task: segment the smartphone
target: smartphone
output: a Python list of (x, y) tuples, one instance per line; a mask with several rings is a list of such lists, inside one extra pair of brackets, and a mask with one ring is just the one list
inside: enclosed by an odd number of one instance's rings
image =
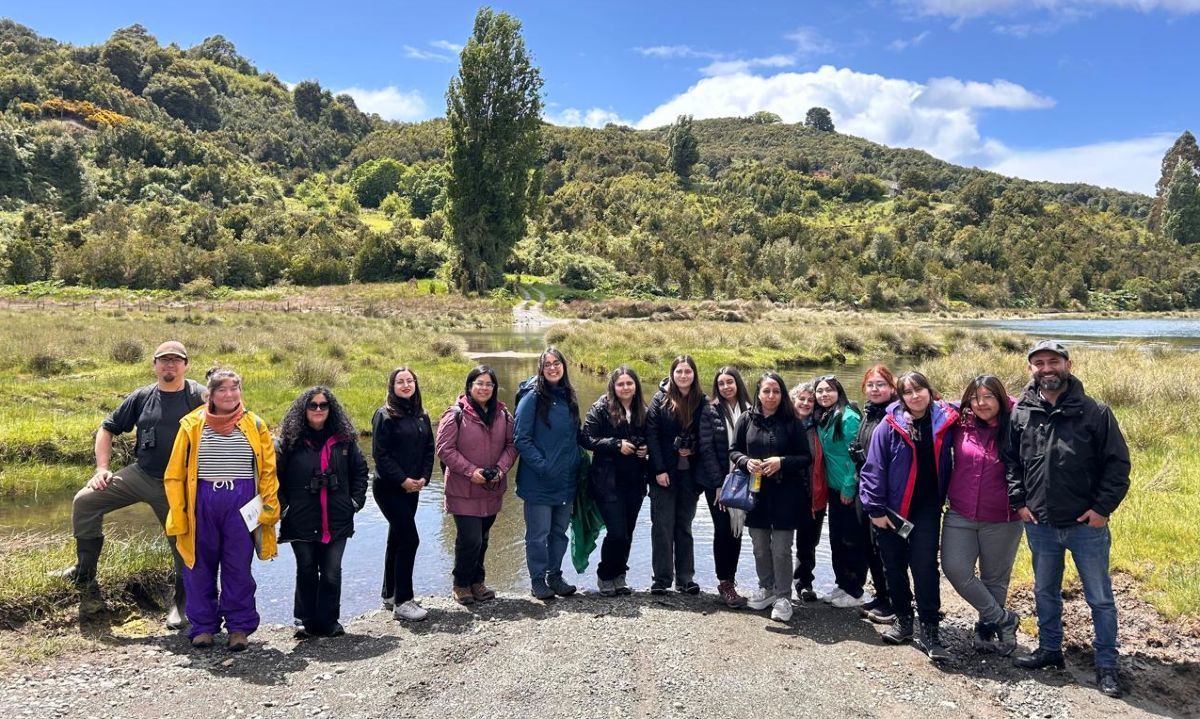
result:
[(894, 526), (894, 531), (902, 538), (907, 539), (913, 530), (915, 525), (913, 523), (889, 508), (886, 511), (888, 517)]

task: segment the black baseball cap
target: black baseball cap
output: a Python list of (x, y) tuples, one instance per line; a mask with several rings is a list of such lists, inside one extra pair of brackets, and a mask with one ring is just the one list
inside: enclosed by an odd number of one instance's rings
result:
[(1027, 353), (1027, 360), (1031, 360), (1032, 356), (1037, 353), (1045, 351), (1052, 352), (1059, 355), (1063, 358), (1069, 360), (1069, 353), (1066, 347), (1059, 342), (1054, 340), (1045, 339), (1037, 342)]

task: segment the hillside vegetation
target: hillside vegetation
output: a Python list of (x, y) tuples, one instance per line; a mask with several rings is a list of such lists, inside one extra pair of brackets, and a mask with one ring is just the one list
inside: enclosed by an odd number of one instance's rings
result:
[[(264, 287), (276, 284), (319, 285), (445, 277), (447, 262), (445, 120), (397, 124), (360, 112), (351, 96), (333, 94), (310, 80), (289, 88), (270, 72), (261, 72), (220, 35), (187, 49), (162, 45), (141, 25), (118, 30), (102, 45), (75, 48), (5, 19), (0, 22), (0, 282), (16, 285), (54, 281), (83, 286), (177, 289), (192, 286)], [(763, 299), (890, 309), (965, 306), (1160, 310), (1200, 306), (1200, 261), (1195, 250), (1145, 229), (1152, 198), (1084, 185), (1034, 183), (950, 165), (919, 151), (887, 148), (855, 137), (780, 122), (767, 114), (694, 122), (699, 160), (684, 179), (671, 170), (666, 129), (544, 127), (537, 181), (541, 184), (528, 232), (503, 269), (509, 273), (547, 278), (582, 294)]]

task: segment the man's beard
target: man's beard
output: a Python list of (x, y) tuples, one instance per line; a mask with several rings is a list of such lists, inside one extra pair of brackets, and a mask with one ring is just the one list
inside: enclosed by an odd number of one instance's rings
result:
[(1038, 376), (1036, 381), (1039, 389), (1053, 392), (1062, 388), (1067, 382), (1069, 374), (1065, 371)]

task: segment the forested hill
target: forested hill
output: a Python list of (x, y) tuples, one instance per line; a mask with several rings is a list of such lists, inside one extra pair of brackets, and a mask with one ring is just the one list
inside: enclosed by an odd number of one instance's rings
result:
[[(259, 70), (220, 35), (187, 49), (161, 44), (141, 25), (118, 30), (102, 45), (78, 47), (55, 42), (7, 19), (0, 22), (0, 282), (19, 284), (48, 281), (109, 287), (163, 288), (364, 282), (434, 276), (446, 261), (444, 120), (401, 125), (361, 112), (352, 99), (305, 80), (291, 89), (272, 73)], [(507, 271), (548, 277), (585, 292), (767, 298), (888, 308), (971, 305), (1163, 309), (1200, 306), (1200, 260), (1193, 249), (1145, 229), (1152, 198), (1089, 186), (1026, 182), (951, 165), (916, 150), (893, 149), (831, 131), (781, 123), (767, 112), (748, 117), (697, 121), (691, 127), (699, 155), (682, 175), (668, 152), (668, 130), (544, 128), (538, 199), (527, 236), (509, 261)]]

